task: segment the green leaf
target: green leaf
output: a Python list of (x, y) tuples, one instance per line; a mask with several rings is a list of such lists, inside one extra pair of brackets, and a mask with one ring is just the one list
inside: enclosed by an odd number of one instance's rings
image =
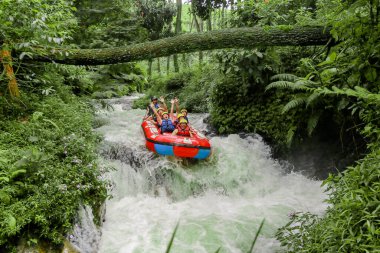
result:
[(9, 214), (8, 219), (8, 225), (11, 230), (14, 230), (16, 227), (16, 218)]
[(308, 134), (310, 137), (312, 133), (316, 127), (320, 118), (320, 113), (317, 113), (313, 114), (309, 117), (307, 125)]
[(257, 231), (254, 239), (252, 243), (249, 251), (248, 252), (248, 253), (252, 253), (253, 251), (254, 246), (256, 243), (258, 237), (263, 227), (265, 220), (266, 219), (263, 219), (259, 227), (258, 231)]
[(167, 248), (165, 252), (168, 253), (169, 253), (173, 244), (174, 238), (176, 234), (179, 224), (179, 222), (178, 222), (173, 232), (170, 240), (168, 244)]
[(371, 82), (374, 82), (376, 80), (377, 76), (376, 69), (374, 68), (369, 67), (371, 68), (367, 68), (364, 74), (366, 79)]
[(37, 120), (43, 116), (43, 113), (38, 111), (37, 111), (35, 112), (34, 112), (32, 116), (32, 120), (36, 121)]
[(9, 204), (11, 199), (10, 195), (3, 191), (0, 191), (0, 202), (6, 204), (4, 205), (8, 205)]
[(220, 247), (213, 253), (219, 253), (221, 249), (221, 247)]
[(296, 97), (296, 98), (288, 102), (283, 108), (282, 112), (283, 114), (289, 111), (290, 110), (300, 106), (301, 105), (305, 104), (306, 103), (306, 99), (303, 97)]
[(293, 82), (285, 81), (275, 81), (277, 82), (273, 82), (266, 86), (265, 91), (275, 88), (276, 89), (292, 89), (294, 85), (294, 83)]
[(47, 119), (43, 119), (43, 121), (47, 122), (53, 125), (56, 129), (60, 130), (60, 128), (55, 124), (57, 123), (55, 123), (51, 120)]
[(11, 177), (12, 179), (17, 177), (22, 174), (24, 174), (28, 171), (24, 169), (19, 169), (21, 170), (17, 170), (13, 172), (12, 171)]
[(0, 177), (0, 181), (10, 182), (8, 181), (10, 181), (9, 177)]

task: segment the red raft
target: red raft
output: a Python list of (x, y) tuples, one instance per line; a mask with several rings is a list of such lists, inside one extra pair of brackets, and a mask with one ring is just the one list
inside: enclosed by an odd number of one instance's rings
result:
[(146, 142), (146, 146), (148, 149), (161, 155), (175, 156), (180, 157), (186, 158), (205, 159), (211, 154), (211, 147), (208, 139), (201, 133), (192, 128), (193, 133), (193, 137), (188, 137), (173, 135), (170, 133), (161, 133), (156, 124), (155, 124), (150, 121), (145, 121), (145, 119), (142, 123), (142, 128), (145, 136)]

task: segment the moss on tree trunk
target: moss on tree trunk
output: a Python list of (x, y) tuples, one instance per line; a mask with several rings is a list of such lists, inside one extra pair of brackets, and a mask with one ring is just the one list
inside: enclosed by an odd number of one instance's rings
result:
[(226, 48), (251, 48), (259, 46), (298, 46), (321, 45), (326, 44), (331, 37), (327, 28), (327, 30), (322, 27), (286, 27), (286, 29), (276, 28), (270, 28), (266, 29), (254, 27), (255, 28), (237, 28), (211, 31), (207, 32), (186, 34), (168, 38), (116, 48), (94, 49), (64, 49), (44, 50), (36, 51), (32, 61), (52, 62), (75, 65), (98, 65), (137, 61), (172, 55), (182, 53), (187, 53), (205, 50), (221, 49)]

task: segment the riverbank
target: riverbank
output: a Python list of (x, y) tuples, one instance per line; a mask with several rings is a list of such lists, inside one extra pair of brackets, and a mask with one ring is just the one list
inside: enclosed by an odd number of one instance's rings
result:
[(60, 248), (66, 236), (71, 230), (79, 209), (80, 205), (89, 205), (96, 211), (107, 197), (106, 184), (101, 177), (105, 170), (98, 166), (97, 146), (102, 138), (92, 131), (93, 111), (87, 100), (68, 94), (64, 96), (53, 95), (42, 99), (35, 96), (22, 99), (28, 110), (23, 109), (13, 114), (13, 117), (1, 122), (0, 144), (1, 156), (0, 170), (1, 174), (0, 181), (0, 213), (2, 218), (0, 222), (0, 248), (2, 252), (14, 252), (21, 237), (29, 245), (34, 245), (47, 240), (53, 248)]

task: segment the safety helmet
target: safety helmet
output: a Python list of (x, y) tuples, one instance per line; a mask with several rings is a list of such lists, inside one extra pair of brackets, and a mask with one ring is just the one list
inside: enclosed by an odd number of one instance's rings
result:
[(185, 119), (184, 118), (180, 119), (180, 123), (179, 121), (180, 124), (183, 123), (187, 124), (189, 122)]
[(160, 106), (157, 110), (157, 112), (161, 110), (165, 110), (161, 107)]
[(177, 115), (177, 119), (181, 119), (179, 118), (184, 117), (184, 115), (180, 113), (180, 114)]
[(157, 100), (159, 99), (155, 96), (152, 96), (151, 99), (151, 101), (156, 100)]
[(169, 114), (167, 113), (169, 112), (166, 111), (162, 112), (162, 115)]
[(187, 114), (187, 110), (185, 109), (181, 109), (181, 112), (186, 112)]

